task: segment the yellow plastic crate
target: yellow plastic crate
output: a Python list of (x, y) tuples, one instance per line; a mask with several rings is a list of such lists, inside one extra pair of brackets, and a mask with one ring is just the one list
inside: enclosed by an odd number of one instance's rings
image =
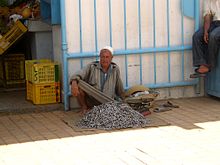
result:
[(58, 82), (51, 83), (39, 84), (34, 84), (28, 81), (26, 81), (26, 96), (27, 100), (31, 100), (34, 104), (42, 104), (59, 103), (60, 101), (60, 83)]
[(8, 54), (4, 56), (3, 56), (0, 61), (0, 78), (2, 83), (4, 87), (24, 87), (25, 85), (25, 75), (24, 68), (25, 58), (24, 54)]
[(31, 82), (34, 83), (45, 83), (58, 82), (59, 80), (59, 67), (58, 63), (53, 62), (50, 60), (44, 59), (46, 60), (26, 60), (25, 62), (26, 80)]
[(17, 21), (16, 21), (12, 28), (3, 36), (0, 39), (0, 55), (1, 55), (13, 44), (26, 32), (27, 32), (27, 30), (26, 26), (24, 26), (19, 20)]
[(32, 68), (34, 64), (47, 63), (51, 63), (52, 61), (48, 59), (40, 59), (38, 60), (26, 60), (25, 63), (25, 76), (27, 81), (31, 81), (32, 77), (32, 72), (34, 72), (29, 70), (34, 68)]

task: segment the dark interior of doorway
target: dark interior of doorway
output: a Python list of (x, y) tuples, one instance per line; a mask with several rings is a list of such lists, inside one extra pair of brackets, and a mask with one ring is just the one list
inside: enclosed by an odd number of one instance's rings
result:
[[(26, 100), (26, 86), (16, 86), (16, 85), (12, 87), (3, 87), (0, 83), (0, 114), (7, 113), (15, 113), (19, 112), (20, 113), (33, 112), (44, 111), (59, 110), (63, 109), (61, 104), (57, 104), (39, 105), (35, 105), (30, 101)], [(30, 41), (30, 34), (26, 33), (20, 40), (10, 47), (8, 51), (3, 54), (3, 56), (7, 56), (7, 54), (24, 54), (25, 58), (25, 60), (29, 60), (32, 59)]]

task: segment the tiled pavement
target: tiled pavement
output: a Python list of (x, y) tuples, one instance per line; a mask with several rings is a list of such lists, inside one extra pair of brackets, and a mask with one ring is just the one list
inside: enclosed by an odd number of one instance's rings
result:
[(211, 98), (192, 98), (186, 99), (171, 100), (181, 108), (156, 114), (161, 118), (172, 124), (168, 126), (155, 127), (138, 129), (128, 129), (113, 131), (105, 131), (101, 130), (93, 131), (76, 132), (61, 120), (63, 117), (71, 115), (72, 111), (67, 112), (59, 111), (3, 115), (0, 116), (0, 165), (27, 165), (80, 165), (220, 165), (219, 151), (220, 149), (220, 100)]

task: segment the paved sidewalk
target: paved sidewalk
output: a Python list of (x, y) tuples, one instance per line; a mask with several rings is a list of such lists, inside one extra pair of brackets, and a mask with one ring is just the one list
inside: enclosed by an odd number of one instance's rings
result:
[(128, 129), (113, 131), (107, 131), (99, 130), (95, 131), (76, 132), (61, 120), (63, 117), (71, 115), (72, 111), (67, 112), (59, 111), (48, 112), (5, 115), (1, 114), (0, 119), (0, 165), (51, 165), (220, 165), (219, 157), (220, 141), (220, 101), (212, 98), (192, 98), (173, 100), (171, 101), (181, 107), (166, 112), (156, 113), (159, 117), (172, 124), (168, 126), (155, 127), (138, 129)]

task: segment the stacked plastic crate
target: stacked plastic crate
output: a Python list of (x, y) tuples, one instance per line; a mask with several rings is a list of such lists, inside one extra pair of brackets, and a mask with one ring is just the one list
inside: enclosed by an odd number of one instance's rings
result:
[(8, 88), (17, 88), (24, 87), (25, 85), (25, 70), (24, 68), (25, 58), (24, 54), (7, 54), (3, 56), (0, 56), (0, 83), (3, 87)]
[(40, 104), (59, 103), (60, 101), (60, 91), (59, 70), (59, 64), (50, 60), (26, 60), (25, 62), (26, 82), (26, 96), (27, 100), (31, 100), (34, 104)]
[(17, 41), (28, 31), (27, 27), (25, 26), (18, 20), (13, 25), (7, 33), (2, 36), (0, 33), (0, 86), (2, 86), (6, 88), (17, 87), (24, 87), (25, 85), (25, 81), (24, 64), (25, 58), (24, 54), (6, 54), (6, 51)]
[(28, 30), (26, 26), (24, 26), (19, 20), (15, 22), (15, 23), (9, 31), (3, 36), (0, 35), (0, 55), (1, 55), (20, 38), (24, 35), (27, 31)]

